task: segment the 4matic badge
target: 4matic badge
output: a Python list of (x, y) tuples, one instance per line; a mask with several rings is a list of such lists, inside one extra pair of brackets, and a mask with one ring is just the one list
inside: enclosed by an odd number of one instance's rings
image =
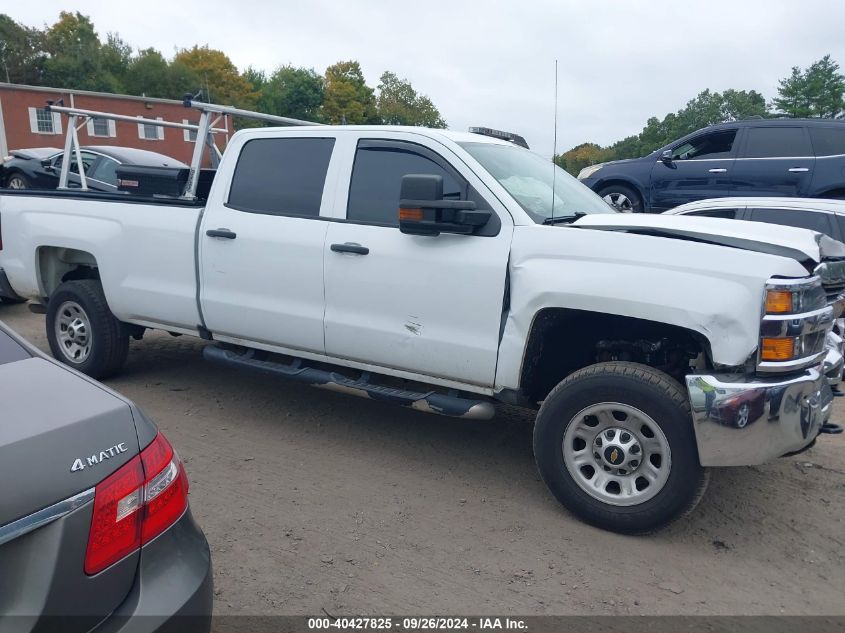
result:
[(86, 466), (90, 467), (96, 465), (128, 450), (125, 443), (118, 444), (94, 454), (86, 458), (79, 458), (75, 459), (70, 469), (71, 473), (83, 470)]

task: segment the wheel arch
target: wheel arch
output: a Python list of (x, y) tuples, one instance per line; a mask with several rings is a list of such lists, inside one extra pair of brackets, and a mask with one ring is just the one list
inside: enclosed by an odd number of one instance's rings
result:
[(645, 194), (645, 187), (635, 179), (627, 176), (610, 176), (605, 179), (599, 181), (594, 185), (593, 190), (596, 192), (609, 186), (616, 185), (620, 185), (631, 188), (640, 196), (644, 204), (649, 203)]
[[(519, 377), (519, 395), (523, 401), (535, 403), (540, 401), (564, 378), (578, 370), (604, 360), (634, 360), (662, 370), (680, 379), (679, 373), (693, 361), (713, 367), (711, 343), (701, 332), (668, 323), (627, 316), (564, 308), (543, 308), (535, 314), (524, 349)], [(653, 352), (641, 351), (648, 348), (646, 342), (659, 343), (659, 349)], [(644, 361), (640, 356), (649, 358), (652, 362)]]
[(53, 246), (40, 246), (37, 250), (36, 261), (38, 276), (38, 282), (41, 296), (49, 298), (62, 283), (69, 280), (88, 279), (99, 279), (99, 268), (95, 255), (87, 251), (67, 247)]

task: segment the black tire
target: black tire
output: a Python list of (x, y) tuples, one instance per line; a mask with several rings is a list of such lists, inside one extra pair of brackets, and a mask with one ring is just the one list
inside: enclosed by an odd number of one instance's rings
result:
[[(46, 318), (47, 337), (53, 356), (58, 360), (94, 378), (101, 379), (115, 374), (122, 368), (127, 357), (129, 340), (120, 323), (111, 312), (106, 301), (100, 282), (96, 280), (75, 280), (62, 283), (49, 299)], [(83, 310), (90, 327), (86, 340), (90, 340), (90, 347), (86, 356), (77, 361), (64, 351), (56, 325), (60, 318), (59, 311), (74, 303)]]
[[(648, 533), (665, 526), (692, 511), (706, 490), (710, 473), (700, 465), (689, 406), (685, 391), (678, 382), (663, 372), (637, 363), (607, 362), (593, 365), (574, 373), (557, 385), (542, 404), (534, 427), (534, 454), (541, 476), (554, 495), (566, 508), (585, 521), (600, 528), (627, 534)], [(664, 434), (670, 453), (668, 476), (662, 488), (651, 498), (636, 505), (619, 506), (600, 500), (585, 491), (568, 471), (564, 458), (564, 436), (569, 425), (575, 422), (576, 415), (588, 407), (606, 402), (619, 403), (633, 407), (648, 415)]]
[[(31, 182), (29, 178), (20, 172), (15, 171), (7, 176), (5, 185), (7, 188), (22, 189), (31, 189)], [(12, 187), (12, 183), (13, 179), (17, 179), (21, 186)]]
[(639, 213), (644, 212), (644, 207), (643, 200), (639, 193), (629, 186), (618, 184), (613, 184), (604, 187), (597, 191), (597, 194), (603, 198), (619, 210), (624, 212)]

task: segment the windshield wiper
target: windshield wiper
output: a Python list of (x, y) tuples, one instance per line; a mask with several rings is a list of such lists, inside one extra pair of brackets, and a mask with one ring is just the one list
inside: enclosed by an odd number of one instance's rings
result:
[(575, 213), (570, 215), (556, 216), (549, 217), (544, 219), (542, 223), (545, 225), (552, 225), (562, 223), (571, 223), (587, 215), (587, 213), (582, 211), (576, 211)]

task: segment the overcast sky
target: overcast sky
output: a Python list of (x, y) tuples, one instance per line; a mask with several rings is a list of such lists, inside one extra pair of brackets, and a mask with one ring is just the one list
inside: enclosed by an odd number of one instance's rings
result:
[[(93, 19), (101, 38), (115, 30), (134, 47), (154, 47), (171, 58), (176, 48), (205, 44), (225, 51), (240, 70), (250, 65), (269, 71), (282, 64), (311, 67), (320, 72), (338, 60), (358, 59), (369, 84), (375, 87), (385, 69), (409, 79), (417, 90), (431, 97), (452, 129), (462, 130), (476, 124), (522, 133), (535, 151), (550, 157), (553, 145), (554, 59), (559, 59), (558, 152), (588, 140), (604, 145), (640, 131), (648, 118), (677, 110), (702, 89), (756, 89), (769, 100), (776, 94), (777, 83), (795, 64), (804, 67), (828, 53), (845, 68), (845, 2), (802, 0), (798, 3), (760, 0), (529, 0), (501, 2), (494, 0), (428, 0), (424, 2), (357, 0), (346, 2), (326, 0), (146, 0), (136, 5), (110, 0), (86, 0), (73, 4)], [(7, 2), (1, 10), (24, 24), (38, 27), (55, 22), (66, 1)]]

